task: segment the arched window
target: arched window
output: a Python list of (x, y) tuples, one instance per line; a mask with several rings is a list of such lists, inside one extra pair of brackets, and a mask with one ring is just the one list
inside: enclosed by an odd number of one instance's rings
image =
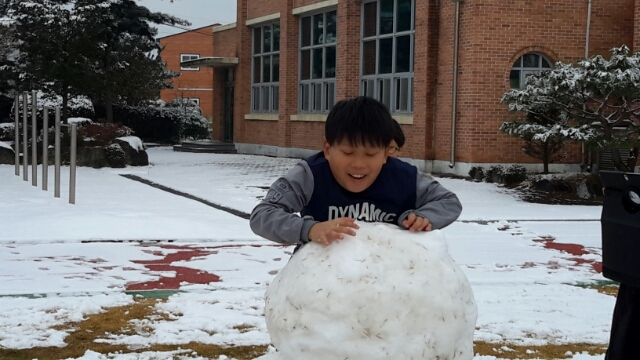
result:
[(546, 56), (535, 52), (530, 52), (517, 59), (513, 65), (510, 74), (510, 85), (512, 89), (522, 89), (524, 86), (526, 77), (533, 74), (539, 74), (543, 71), (552, 69), (551, 62)]

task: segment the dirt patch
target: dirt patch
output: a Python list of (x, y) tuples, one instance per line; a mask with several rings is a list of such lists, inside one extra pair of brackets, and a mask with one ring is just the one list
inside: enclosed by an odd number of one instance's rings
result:
[[(105, 354), (119, 352), (124, 354), (151, 351), (166, 352), (180, 350), (186, 351), (183, 357), (191, 354), (208, 358), (217, 358), (221, 355), (240, 360), (247, 360), (252, 359), (265, 353), (268, 346), (237, 346), (225, 347), (214, 345), (195, 343), (168, 345), (153, 345), (147, 348), (132, 350), (123, 345), (113, 345), (96, 341), (94, 340), (107, 338), (109, 334), (133, 334), (151, 330), (137, 327), (130, 321), (136, 319), (150, 319), (166, 321), (171, 321), (166, 314), (155, 312), (154, 305), (162, 299), (139, 299), (134, 304), (120, 307), (107, 308), (103, 313), (88, 316), (85, 320), (77, 323), (68, 323), (54, 328), (58, 330), (65, 330), (70, 333), (65, 339), (67, 346), (62, 348), (54, 347), (39, 347), (17, 350), (0, 348), (0, 359), (25, 360), (54, 360), (81, 357), (88, 350)], [(248, 331), (248, 326), (239, 325), (243, 330)]]
[(551, 344), (543, 346), (524, 346), (500, 343), (474, 342), (474, 353), (487, 356), (494, 356), (500, 359), (565, 359), (574, 357), (567, 354), (573, 354), (587, 352), (591, 355), (597, 355), (604, 354), (607, 348), (607, 344), (589, 344), (583, 343), (556, 345)]
[[(268, 346), (233, 346), (225, 347), (191, 342), (186, 344), (164, 345), (153, 345), (147, 348), (133, 350), (123, 345), (113, 345), (95, 341), (107, 337), (111, 334), (127, 334), (142, 333), (152, 330), (148, 328), (138, 328), (132, 320), (152, 319), (164, 321), (172, 321), (167, 315), (155, 311), (155, 304), (165, 300), (157, 299), (138, 299), (133, 305), (109, 308), (103, 313), (88, 316), (83, 322), (65, 324), (55, 328), (59, 330), (67, 330), (69, 334), (65, 341), (68, 345), (62, 348), (52, 347), (42, 347), (18, 350), (0, 349), (0, 359), (25, 360), (52, 360), (81, 357), (88, 349), (103, 354), (120, 352), (124, 354), (148, 351), (166, 352), (175, 351), (183, 351), (182, 356), (198, 356), (215, 359), (222, 355), (239, 360), (253, 359), (264, 354)], [(487, 356), (495, 356), (501, 359), (560, 359), (571, 358), (570, 354), (586, 352), (593, 355), (604, 354), (607, 344), (587, 344), (583, 343), (539, 346), (523, 346), (504, 343), (490, 343), (479, 341), (474, 345), (474, 353)], [(610, 294), (617, 293), (617, 286), (598, 286), (597, 290)], [(249, 331), (254, 327), (245, 323), (234, 327), (241, 332)]]

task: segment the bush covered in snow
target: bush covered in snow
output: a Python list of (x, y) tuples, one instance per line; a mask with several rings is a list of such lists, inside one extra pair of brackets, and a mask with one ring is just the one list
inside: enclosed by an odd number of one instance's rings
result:
[(111, 167), (116, 168), (122, 168), (126, 167), (126, 153), (119, 144), (113, 143), (105, 148), (106, 156), (108, 162)]
[(106, 146), (112, 143), (118, 137), (130, 136), (134, 131), (130, 128), (119, 124), (109, 123), (94, 123), (79, 127), (78, 134), (78, 140), (79, 146)]
[(468, 173), (468, 174), (471, 178), (472, 179), (476, 181), (481, 181), (485, 178), (484, 169), (482, 166), (472, 166)]
[[(52, 125), (54, 121), (55, 111), (55, 107), (58, 106), (62, 107), (63, 100), (61, 96), (41, 92), (36, 93), (37, 108), (37, 116), (38, 122), (41, 126), (42, 123), (44, 108), (47, 107), (51, 109), (49, 113), (49, 124)], [(90, 99), (86, 97), (79, 96), (70, 98), (67, 105), (67, 118), (79, 117), (86, 118), (95, 118), (95, 113), (93, 105)], [(28, 93), (27, 100), (28, 101), (27, 110), (29, 119), (31, 119), (32, 99), (31, 93)], [(19, 106), (19, 112), (20, 119), (22, 119), (23, 113), (23, 101), (21, 95)], [(14, 119), (15, 105), (12, 105), (10, 121)]]
[(527, 178), (527, 172), (525, 167), (517, 164), (509, 165), (504, 171), (503, 176), (503, 182), (507, 184), (512, 184), (519, 183), (523, 181)]
[[(138, 137), (146, 141), (166, 143), (177, 143), (183, 139), (201, 139), (209, 137), (209, 123), (203, 116), (196, 112), (190, 111), (184, 111), (183, 108), (173, 107), (158, 107), (152, 106), (144, 107), (122, 106), (114, 106), (113, 111), (113, 115), (114, 121), (122, 124), (132, 129)], [(99, 115), (102, 110), (98, 109)]]
[(504, 171), (505, 171), (503, 166), (501, 165), (492, 165), (485, 173), (485, 181), (491, 183), (495, 182), (496, 183), (501, 183), (503, 180)]
[(0, 123), (0, 141), (13, 141), (15, 137), (15, 127), (14, 123)]

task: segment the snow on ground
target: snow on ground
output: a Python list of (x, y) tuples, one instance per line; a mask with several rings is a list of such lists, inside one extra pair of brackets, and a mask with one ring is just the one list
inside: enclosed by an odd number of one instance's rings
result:
[[(14, 166), (0, 165), (0, 346), (19, 348), (38, 346), (63, 346), (66, 333), (51, 328), (55, 325), (76, 320), (105, 308), (127, 304), (134, 300), (122, 292), (131, 284), (177, 276), (175, 271), (154, 269), (139, 262), (163, 259), (184, 250), (165, 245), (177, 245), (200, 251), (194, 258), (171, 261), (171, 266), (189, 268), (219, 276), (221, 281), (205, 284), (181, 283), (181, 291), (156, 306), (177, 320), (144, 323), (152, 330), (147, 335), (113, 335), (103, 341), (128, 345), (200, 343), (257, 345), (270, 343), (263, 317), (263, 295), (267, 285), (289, 258), (291, 249), (268, 242), (251, 233), (247, 220), (185, 198), (124, 178), (119, 174), (131, 174), (248, 213), (265, 193), (268, 186), (299, 160), (240, 155), (187, 154), (174, 152), (167, 148), (149, 148), (150, 167), (118, 169), (78, 168), (76, 205), (68, 204), (68, 168), (62, 168), (62, 198), (53, 198), (53, 167), (49, 174), (48, 193), (14, 175)], [(461, 219), (444, 230), (453, 259), (460, 265), (473, 286), (479, 312), (475, 339), (525, 345), (553, 343), (607, 343), (615, 298), (576, 285), (606, 280), (594, 270), (593, 262), (600, 262), (600, 206), (535, 205), (518, 200), (513, 191), (490, 184), (451, 179), (438, 179), (444, 186), (457, 193), (464, 207)], [(88, 352), (80, 359), (144, 359), (159, 358), (151, 352), (133, 355), (104, 355)], [(578, 255), (548, 248), (539, 240), (553, 238), (555, 243), (583, 245)], [(600, 359), (604, 357), (575, 354), (574, 359)], [(179, 353), (164, 353), (167, 359), (184, 356)], [(249, 325), (250, 331), (242, 332), (233, 327)], [(496, 358), (478, 355), (477, 360)]]

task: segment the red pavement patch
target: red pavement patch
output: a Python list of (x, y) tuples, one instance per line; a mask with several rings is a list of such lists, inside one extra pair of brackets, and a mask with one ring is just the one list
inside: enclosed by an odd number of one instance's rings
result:
[[(175, 272), (175, 277), (169, 277), (163, 276), (158, 280), (139, 283), (133, 283), (126, 285), (126, 291), (133, 291), (156, 290), (179, 290), (182, 284), (206, 284), (222, 281), (218, 275), (199, 270), (186, 267), (172, 265), (172, 263), (180, 261), (189, 261), (195, 258), (203, 257), (208, 255), (219, 254), (217, 249), (230, 248), (239, 248), (248, 245), (237, 245), (223, 245), (203, 248), (199, 248), (190, 246), (170, 245), (159, 246), (163, 249), (179, 251), (166, 255), (160, 251), (150, 251), (151, 254), (165, 257), (155, 260), (135, 260), (131, 262), (144, 265), (148, 269), (155, 272)], [(274, 246), (283, 246), (281, 245), (260, 245), (252, 244), (251, 247)]]
[(587, 251), (583, 245), (574, 244), (556, 243), (554, 237), (543, 237), (533, 240), (534, 242), (543, 243), (545, 248), (549, 249), (556, 250), (576, 256), (568, 259), (575, 262), (575, 265), (580, 265), (587, 264), (591, 265), (596, 272), (601, 273), (602, 271), (602, 263), (591, 259), (585, 259), (580, 256), (591, 254), (589, 251)]

